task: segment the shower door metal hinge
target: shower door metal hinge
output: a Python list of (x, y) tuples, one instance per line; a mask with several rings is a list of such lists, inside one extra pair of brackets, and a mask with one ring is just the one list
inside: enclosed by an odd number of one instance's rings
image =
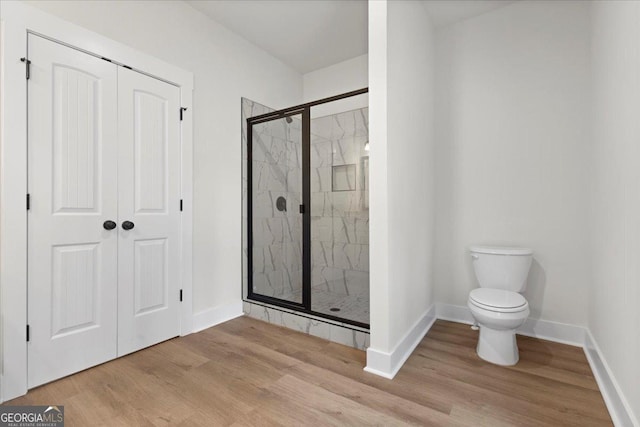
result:
[(305, 212), (305, 205), (301, 204), (300, 206), (299, 204), (299, 213), (304, 214)]
[(30, 195), (28, 192), (26, 195), (26, 209), (29, 210), (30, 210)]
[(183, 112), (187, 110), (187, 107), (181, 107), (180, 110), (179, 114), (180, 116), (180, 121), (184, 120), (183, 119)]
[(183, 201), (184, 200), (180, 199), (180, 203), (179, 205), (180, 211), (183, 211)]
[(25, 63), (26, 71), (26, 79), (29, 80), (30, 78), (30, 67), (31, 61), (29, 60), (25, 57), (21, 58), (20, 57), (20, 61), (24, 63)]
[(179, 296), (179, 301), (182, 302), (183, 300), (183, 291), (184, 290), (180, 289)]
[(30, 340), (30, 327), (27, 323), (26, 328), (26, 341), (29, 342)]

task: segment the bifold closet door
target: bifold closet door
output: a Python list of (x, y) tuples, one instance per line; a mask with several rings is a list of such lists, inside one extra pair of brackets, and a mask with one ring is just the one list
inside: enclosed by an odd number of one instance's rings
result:
[(118, 96), (119, 150), (118, 173), (119, 202), (118, 281), (118, 355), (123, 355), (176, 336), (180, 334), (180, 200), (181, 156), (179, 126), (180, 90), (175, 86), (124, 68), (118, 68)]
[(117, 221), (117, 126), (117, 66), (97, 58), (30, 34), (28, 40), (31, 70), (28, 88), (29, 174), (30, 209), (28, 213), (28, 306), (30, 333), (28, 352), (28, 386), (33, 387), (115, 358), (117, 353), (117, 252), (118, 230), (106, 221)]

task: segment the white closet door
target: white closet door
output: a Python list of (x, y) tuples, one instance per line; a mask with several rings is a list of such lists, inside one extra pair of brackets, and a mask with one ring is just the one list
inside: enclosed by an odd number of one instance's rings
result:
[(28, 213), (28, 312), (31, 338), (28, 347), (28, 386), (33, 387), (114, 358), (116, 354), (117, 314), (117, 229), (107, 230), (102, 225), (107, 220), (117, 221), (117, 73), (117, 66), (105, 61), (33, 35), (29, 35), (28, 46), (31, 63), (31, 74), (28, 89), (29, 119), (29, 190), (31, 197), (31, 207)]
[[(179, 335), (180, 329), (179, 293), (180, 289), (180, 190), (181, 156), (179, 126), (180, 90), (175, 86), (124, 68), (118, 68), (119, 161), (118, 166), (119, 200), (118, 286), (118, 354), (123, 355)], [(130, 222), (133, 228), (126, 230), (125, 221)]]

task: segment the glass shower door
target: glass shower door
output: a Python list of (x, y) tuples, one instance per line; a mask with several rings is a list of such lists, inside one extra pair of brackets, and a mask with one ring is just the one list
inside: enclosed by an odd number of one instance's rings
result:
[(284, 308), (364, 328), (369, 328), (369, 175), (368, 88), (276, 111), (254, 104), (243, 105), (243, 116), (246, 120), (246, 198), (246, 266), (247, 300)]
[(339, 103), (328, 103), (311, 109), (310, 133), (311, 217), (311, 310), (316, 313), (342, 319), (363, 327), (369, 324), (369, 246), (368, 165), (369, 157), (368, 108), (354, 103), (345, 106)]
[(249, 293), (252, 298), (268, 302), (274, 299), (297, 305), (303, 305), (303, 218), (300, 207), (302, 203), (302, 113), (274, 117), (248, 123), (248, 151), (249, 157), (248, 180), (249, 247), (248, 259)]

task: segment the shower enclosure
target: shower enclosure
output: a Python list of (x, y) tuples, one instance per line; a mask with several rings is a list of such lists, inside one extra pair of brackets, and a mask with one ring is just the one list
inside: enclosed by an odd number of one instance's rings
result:
[(368, 127), (367, 88), (286, 109), (258, 114), (252, 109), (246, 119), (246, 195), (246, 228), (245, 275), (248, 299), (368, 328), (369, 320), (369, 298)]

